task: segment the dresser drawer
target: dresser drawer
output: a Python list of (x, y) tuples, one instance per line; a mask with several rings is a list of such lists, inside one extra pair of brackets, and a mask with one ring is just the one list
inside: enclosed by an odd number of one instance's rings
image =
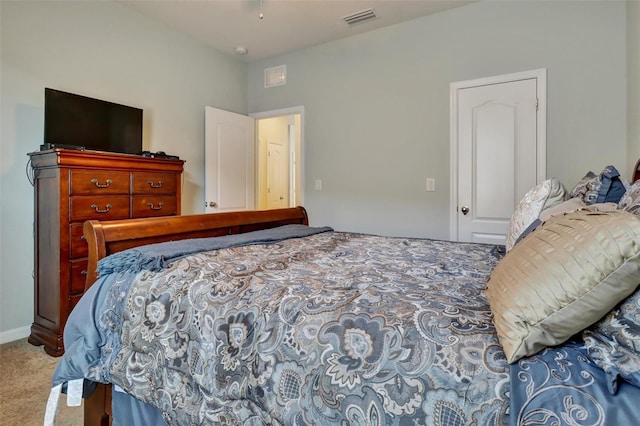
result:
[(130, 199), (128, 195), (99, 197), (94, 195), (88, 196), (78, 196), (70, 197), (70, 221), (101, 220), (112, 220), (129, 218), (130, 206)]
[(86, 257), (88, 254), (88, 246), (86, 241), (83, 237), (83, 223), (75, 223), (70, 225), (70, 257), (73, 258)]
[(98, 170), (70, 170), (70, 195), (93, 194), (91, 195), (102, 194), (128, 194), (130, 187), (130, 176), (129, 172), (120, 171)]
[(84, 292), (85, 284), (86, 280), (87, 266), (87, 259), (85, 258), (83, 259), (73, 260), (70, 262), (71, 266), (71, 272), (70, 276), (71, 281), (70, 286), (70, 294), (73, 295), (80, 294)]
[(151, 172), (147, 173), (137, 172), (133, 172), (132, 182), (133, 194), (176, 194), (176, 174), (159, 172), (155, 173)]
[(157, 196), (151, 195), (147, 196), (141, 195), (135, 195), (132, 200), (133, 218), (176, 215), (177, 213), (177, 201), (175, 196)]

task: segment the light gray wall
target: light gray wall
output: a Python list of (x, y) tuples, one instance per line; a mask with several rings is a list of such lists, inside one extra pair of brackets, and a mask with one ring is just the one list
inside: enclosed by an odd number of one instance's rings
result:
[[(514, 2), (481, 2), (405, 23), (251, 64), (249, 68), (249, 111), (254, 112), (303, 105), (306, 111), (305, 142), (305, 203), (312, 223), (331, 225), (338, 229), (397, 235), (416, 235), (448, 239), (449, 195), (449, 86), (451, 82), (542, 68), (548, 69), (548, 115), (547, 177), (558, 177), (566, 186), (571, 186), (589, 170), (599, 171), (609, 163), (627, 172), (626, 54), (626, 3), (617, 1), (567, 2), (518, 1)], [(264, 68), (287, 64), (287, 85), (266, 89), (262, 86)], [(425, 193), (425, 177), (435, 177), (437, 192)], [(315, 179), (323, 179), (323, 191), (313, 191)]]
[(637, 160), (640, 159), (640, 1), (634, 0), (628, 0), (627, 3), (627, 67), (628, 97), (627, 101), (628, 149), (628, 166), (630, 172), (634, 166)]
[(186, 160), (183, 188), (183, 214), (201, 212), (204, 198), (204, 106), (210, 105), (246, 114), (246, 64), (147, 19), (116, 2), (0, 1), (1, 59), (1, 110), (0, 255), (0, 341), (10, 340), (15, 333), (23, 333), (33, 320), (33, 191), (26, 177), (27, 153), (38, 150), (43, 140), (43, 110), (44, 88), (49, 87), (144, 108), (144, 148), (153, 151), (163, 150)]
[[(12, 336), (14, 330), (28, 329), (33, 317), (32, 241), (33, 195), (25, 174), (27, 155), (42, 143), (44, 86), (142, 107), (145, 111), (144, 148), (174, 153), (186, 160), (183, 213), (200, 212), (203, 199), (204, 105), (210, 105), (241, 113), (256, 112), (305, 105), (306, 120), (305, 201), (312, 223), (379, 233), (447, 238), (448, 226), (449, 146), (449, 86), (450, 82), (544, 67), (548, 68), (548, 176), (556, 176), (570, 186), (588, 169), (596, 171), (607, 164), (625, 164), (625, 154), (638, 156), (638, 126), (625, 120), (638, 116), (638, 5), (621, 2), (484, 2), (265, 61), (247, 66), (144, 18), (115, 2), (0, 2), (0, 103), (1, 109), (0, 194), (0, 342)], [(263, 68), (285, 63), (288, 67), (288, 85), (264, 90)], [(424, 178), (436, 177), (437, 192), (424, 193)], [(314, 179), (323, 178), (323, 191), (313, 191)], [(627, 79), (630, 96), (627, 113)]]

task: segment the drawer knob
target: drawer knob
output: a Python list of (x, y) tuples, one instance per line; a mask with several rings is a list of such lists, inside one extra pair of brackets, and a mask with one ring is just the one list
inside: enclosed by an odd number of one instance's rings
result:
[(152, 188), (161, 188), (163, 184), (163, 182), (162, 180), (158, 180), (158, 182), (156, 185), (152, 180), (148, 180), (147, 182), (150, 186)]
[(111, 179), (107, 179), (105, 183), (106, 184), (100, 184), (97, 178), (93, 178), (92, 180), (91, 178), (91, 183), (93, 183), (96, 187), (101, 188), (107, 188), (111, 185), (112, 181)]
[(163, 202), (159, 202), (157, 207), (155, 207), (153, 203), (149, 202), (148, 201), (147, 206), (149, 206), (151, 210), (161, 210), (163, 206)]
[(110, 204), (106, 204), (105, 209), (101, 210), (97, 204), (92, 204), (91, 207), (92, 208), (97, 212), (95, 213), (102, 213), (100, 214), (107, 213), (108, 213), (112, 207), (112, 205)]
[(88, 270), (82, 270), (80, 273), (81, 275), (86, 276), (88, 272), (86, 271)]

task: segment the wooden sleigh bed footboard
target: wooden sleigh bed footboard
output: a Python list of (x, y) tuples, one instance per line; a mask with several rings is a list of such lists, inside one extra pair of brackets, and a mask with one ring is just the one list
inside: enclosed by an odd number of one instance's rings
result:
[[(84, 225), (83, 232), (88, 244), (88, 269), (85, 291), (97, 280), (97, 266), (99, 260), (111, 254), (142, 245), (193, 238), (201, 238), (237, 234), (276, 227), (289, 224), (309, 224), (306, 210), (302, 207), (280, 209), (233, 212), (164, 217), (107, 221), (87, 221)], [(106, 426), (110, 424), (111, 410), (111, 386), (100, 384), (92, 395), (84, 402), (84, 426)]]
[[(610, 284), (633, 291), (639, 241), (640, 225), (630, 212), (578, 210), (552, 217), (505, 255), (498, 245), (403, 237), (391, 237), (304, 226), (275, 227), (286, 224), (308, 224), (304, 208), (284, 209), (107, 222), (86, 222), (84, 230), (89, 246), (89, 285), (94, 283), (99, 258), (115, 253), (100, 267), (100, 278), (78, 303), (67, 324), (68, 345), (61, 374), (54, 374), (54, 383), (79, 379), (96, 368), (110, 368), (106, 381), (121, 384), (130, 397), (102, 385), (85, 403), (85, 425), (107, 425), (113, 420), (131, 425), (138, 424), (194, 424), (534, 424), (543, 416), (557, 423), (637, 424), (640, 386), (614, 378), (619, 388), (611, 394), (612, 377), (589, 357), (587, 341), (621, 340), (617, 325), (623, 320), (635, 325), (638, 292), (602, 291), (624, 299), (625, 308), (611, 310), (596, 328), (585, 321), (584, 330), (560, 345), (547, 345), (536, 354), (510, 354), (524, 358), (510, 362), (494, 318), (503, 318), (509, 304), (497, 303), (492, 310), (488, 288), (501, 293), (500, 282), (538, 252), (545, 252), (530, 274), (510, 281), (515, 299), (577, 281), (574, 277), (558, 278), (554, 271), (571, 269), (583, 259), (594, 259), (593, 274), (575, 269), (576, 276), (589, 275), (589, 284), (574, 291), (602, 284), (602, 266), (611, 259), (624, 259), (622, 277)], [(140, 247), (135, 253), (117, 252), (146, 244), (183, 239), (160, 247)], [(545, 241), (557, 238), (560, 227), (566, 235), (556, 246)], [(205, 236), (223, 236), (194, 243), (186, 238)], [(638, 354), (629, 342), (629, 361)], [(604, 247), (613, 247), (610, 253), (594, 256)], [(547, 313), (557, 308), (539, 301)], [(629, 229), (622, 238), (619, 229)]]

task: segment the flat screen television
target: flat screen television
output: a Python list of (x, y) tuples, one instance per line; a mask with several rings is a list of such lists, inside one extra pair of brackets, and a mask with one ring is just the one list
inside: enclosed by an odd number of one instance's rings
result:
[(134, 154), (139, 154), (142, 150), (142, 131), (143, 109), (123, 105), (48, 88), (45, 88), (44, 129), (44, 145), (45, 149), (58, 146), (82, 148), (92, 150)]

